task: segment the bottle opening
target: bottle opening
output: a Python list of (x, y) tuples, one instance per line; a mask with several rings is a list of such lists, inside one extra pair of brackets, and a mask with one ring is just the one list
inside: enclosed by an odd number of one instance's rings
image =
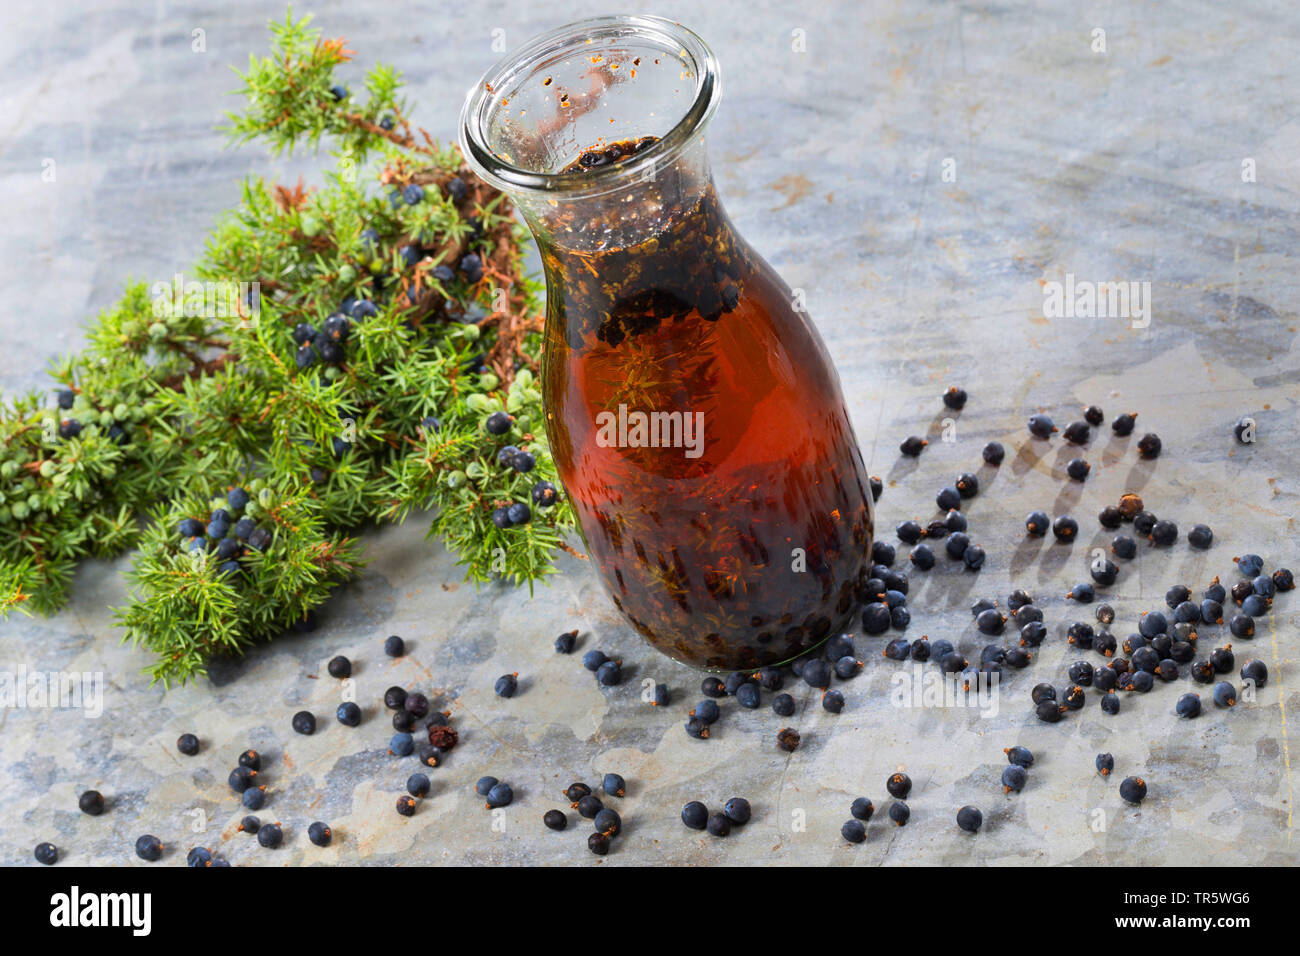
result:
[[(483, 179), (505, 192), (542, 191), (553, 199), (589, 197), (619, 188), (630, 180), (651, 178), (702, 133), (718, 102), (721, 81), (712, 51), (696, 34), (677, 23), (657, 17), (623, 16), (584, 19), (533, 39), (489, 71), (467, 97), (461, 116), (460, 143), (466, 158)], [(584, 151), (654, 136), (654, 142), (618, 164), (575, 172), (564, 172)]]

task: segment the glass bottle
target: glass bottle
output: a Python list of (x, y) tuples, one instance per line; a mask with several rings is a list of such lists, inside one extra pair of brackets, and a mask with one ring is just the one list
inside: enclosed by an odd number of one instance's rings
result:
[(587, 19), (538, 37), (494, 67), (468, 97), (461, 118), (461, 148), (479, 175), (513, 199), (539, 245), (547, 289), (542, 381), (547, 437), (589, 555), (613, 602), (652, 646), (678, 660), (712, 670), (750, 668), (787, 661), (849, 626), (868, 567), (874, 517), (869, 483), (832, 363), (819, 336), (789, 288), (735, 230), (719, 201), (710, 172), (703, 134), (720, 97), (720, 77), (712, 52), (697, 35), (669, 20), (640, 16)]

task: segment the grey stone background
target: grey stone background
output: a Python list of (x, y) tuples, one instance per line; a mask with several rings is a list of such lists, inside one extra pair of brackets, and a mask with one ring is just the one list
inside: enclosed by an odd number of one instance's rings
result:
[[(37, 841), (54, 841), (69, 864), (135, 864), (133, 838), (157, 833), (177, 864), (191, 845), (210, 845), (235, 863), (591, 863), (581, 819), (557, 835), (539, 822), (567, 783), (615, 770), (629, 779), (625, 832), (603, 864), (1296, 863), (1293, 831), (1297, 601), (1283, 595), (1240, 656), (1265, 660), (1272, 677), (1256, 701), (1180, 723), (1171, 711), (1188, 678), (1101, 715), (1096, 703), (1055, 727), (1031, 718), (1027, 691), (1037, 681), (1064, 683), (1069, 652), (1064, 628), (1092, 614), (1063, 600), (1104, 535), (1094, 515), (1125, 490), (1139, 490), (1156, 514), (1215, 527), (1211, 551), (1144, 549), (1109, 592), (1121, 640), (1175, 581), (1200, 589), (1216, 574), (1235, 581), (1231, 557), (1249, 550), (1295, 566), (1300, 356), (1297, 350), (1300, 16), (1288, 2), (898, 3), (649, 3), (642, 10), (680, 18), (712, 43), (725, 69), (726, 95), (710, 135), (717, 182), (741, 232), (805, 295), (838, 366), (870, 470), (886, 479), (879, 524), (932, 514), (932, 496), (996, 437), (1010, 449), (1001, 469), (979, 469), (985, 491), (969, 505), (973, 533), (990, 557), (978, 576), (946, 566), (912, 577), (913, 636), (948, 637), (974, 658), (983, 644), (966, 609), (972, 598), (1026, 587), (1040, 599), (1053, 635), (1031, 667), (1007, 678), (997, 716), (889, 705), (893, 665), (870, 640), (843, 715), (828, 715), (802, 686), (796, 718), (740, 711), (728, 700), (712, 741), (689, 740), (680, 728), (701, 676), (652, 653), (616, 617), (586, 566), (567, 557), (553, 586), (528, 593), (464, 586), (444, 550), (423, 542), (420, 522), (368, 535), (373, 567), (331, 602), (317, 634), (284, 638), (184, 689), (149, 688), (142, 657), (118, 643), (107, 608), (123, 603), (122, 562), (84, 566), (68, 609), (52, 619), (0, 623), (2, 668), (102, 672), (108, 681), (103, 719), (57, 710), (0, 710), (0, 854), (26, 864)], [(5, 214), (0, 268), (0, 389), (40, 386), (46, 361), (80, 345), (84, 320), (114, 300), (126, 275), (162, 279), (190, 266), (214, 217), (237, 202), (240, 176), (313, 177), (311, 157), (273, 160), (254, 147), (230, 151), (215, 128), (249, 52), (267, 49), (266, 18), (284, 15), (278, 3), (9, 2), (0, 11), (0, 197)], [(339, 77), (353, 85), (376, 58), (401, 68), (424, 127), (450, 140), (464, 91), (493, 61), (491, 30), (504, 27), (509, 48), (569, 17), (626, 10), (606, 3), (352, 4), (321, 0), (310, 6), (327, 35), (347, 35), (359, 61)], [(413, 819), (392, 810), (413, 763), (389, 758), (381, 691), (394, 682), (427, 691), (456, 713), (463, 740)], [(1105, 430), (1086, 451), (1094, 472), (1083, 486), (1065, 480), (1063, 443), (1028, 443), (1023, 420), (1040, 407), (1065, 424), (1086, 401), (1139, 416), (1166, 444), (1154, 463)], [(1121, 319), (1045, 319), (1042, 284), (1069, 273), (1091, 280), (1151, 281), (1155, 314), (1143, 330)], [(266, 754), (270, 802), (260, 817), (285, 824), (286, 847), (270, 853), (233, 829), (240, 815), (224, 776), (247, 745)], [(916, 780), (907, 828), (873, 820), (866, 845), (847, 847), (837, 832), (858, 794), (885, 808), (884, 777), (900, 766)], [(676, 816), (686, 799), (717, 805), (734, 794), (752, 800), (756, 819), (724, 842), (684, 830)], [(600, 690), (577, 660), (552, 653), (552, 637), (570, 627), (627, 663), (624, 686)], [(321, 664), (336, 652), (350, 655), (367, 720), (354, 731), (332, 721), (338, 692)], [(1076, 514), (1083, 530), (1073, 548), (1023, 539), (1022, 515), (1033, 507)], [(1039, 755), (1023, 794), (1004, 797), (997, 781), (1013, 742)], [(470, 787), (486, 772), (513, 783), (517, 800), (494, 821)], [(944, 443), (940, 391), (962, 383), (972, 396)], [(1131, 772), (1147, 779), (1151, 795), (1139, 810), (1121, 804), (1116, 783)], [(965, 802), (984, 808), (986, 831), (973, 839), (956, 831), (952, 814)], [(641, 679), (670, 683), (675, 701), (665, 714), (641, 702)], [(93, 786), (111, 801), (104, 817), (81, 816), (75, 796)], [(1244, 413), (1259, 419), (1261, 442), (1238, 447), (1229, 428)], [(790, 757), (774, 748), (774, 733), (787, 722), (803, 731), (805, 745)], [(307, 706), (323, 728), (311, 739), (290, 733), (289, 714)], [(492, 695), (495, 676), (519, 670), (524, 690), (510, 702)], [(933, 442), (919, 461), (899, 460), (897, 442), (915, 432)], [(335, 826), (335, 845), (319, 851), (304, 836), (314, 818)], [(412, 653), (393, 663), (379, 649), (387, 633), (404, 634)], [(182, 758), (173, 742), (185, 730), (203, 738), (200, 757)], [(1093, 773), (1093, 754), (1109, 749), (1117, 761), (1110, 781)], [(192, 29), (206, 30), (206, 53), (191, 52)], [(1259, 181), (1242, 183), (1244, 159), (1254, 159)], [(1093, 29), (1105, 29), (1106, 53), (1091, 50)], [(1205, 628), (1201, 653), (1227, 639)], [(56, 182), (41, 181), (43, 160), (56, 161)]]

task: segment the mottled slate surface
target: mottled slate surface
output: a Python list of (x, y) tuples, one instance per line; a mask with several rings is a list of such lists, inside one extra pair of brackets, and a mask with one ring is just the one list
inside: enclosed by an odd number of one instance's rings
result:
[[(576, 813), (564, 835), (540, 827), (563, 785), (616, 769), (630, 780), (625, 833), (604, 863), (978, 864), (1134, 861), (1196, 864), (1294, 863), (1292, 763), (1299, 598), (1280, 599), (1243, 655), (1264, 659), (1273, 677), (1256, 702), (1181, 723), (1171, 713), (1179, 688), (1160, 687), (1109, 719), (1095, 705), (1050, 728), (1028, 716), (1028, 687), (1065, 678), (1065, 626), (1090, 614), (1062, 597), (1085, 573), (1099, 508), (1129, 489), (1184, 528), (1206, 520), (1219, 535), (1210, 552), (1143, 550), (1111, 590), (1121, 639), (1173, 582), (1233, 581), (1231, 557), (1247, 550), (1293, 565), (1298, 482), (1297, 214), (1300, 210), (1300, 127), (1291, 107), (1300, 72), (1291, 41), (1300, 25), (1292, 4), (1187, 0), (1145, 6), (903, 3), (654, 5), (650, 10), (680, 17), (713, 43), (726, 71), (726, 97), (711, 136), (718, 183), (741, 230), (804, 293), (839, 367), (870, 470), (886, 478), (880, 524), (931, 513), (933, 493), (997, 437), (1010, 452), (968, 511), (990, 559), (978, 577), (946, 566), (912, 579), (913, 633), (952, 639), (973, 657), (984, 642), (970, 626), (969, 600), (1024, 586), (1040, 597), (1053, 635), (1037, 661), (1005, 682), (998, 715), (890, 706), (890, 679), (901, 671), (869, 642), (844, 715), (829, 716), (805, 688), (795, 719), (725, 707), (712, 741), (690, 741), (680, 729), (700, 676), (651, 653), (616, 617), (585, 566), (568, 558), (557, 584), (536, 594), (463, 587), (447, 554), (424, 543), (418, 524), (371, 535), (372, 569), (330, 603), (319, 633), (284, 639), (184, 690), (148, 688), (136, 653), (118, 645), (106, 608), (122, 601), (121, 563), (86, 566), (69, 609), (52, 619), (1, 624), (0, 667), (103, 672), (108, 683), (102, 719), (56, 710), (0, 711), (0, 853), (26, 863), (35, 842), (55, 841), (67, 862), (129, 864), (135, 835), (157, 833), (177, 863), (191, 844), (215, 845), (234, 862), (591, 862)], [(263, 22), (277, 4), (9, 3), (0, 12), (0, 194), (6, 214), (0, 275), (0, 388), (39, 385), (44, 362), (79, 343), (83, 318), (111, 302), (124, 275), (165, 278), (190, 264), (214, 215), (234, 204), (241, 174), (312, 175), (312, 161), (225, 150), (214, 127), (249, 47), (264, 49)], [(514, 1), (473, 6), (314, 4), (321, 24), (406, 71), (423, 126), (450, 138), (464, 88), (493, 61), (492, 30), (503, 28), (509, 47), (556, 23), (547, 7)], [(456, 711), (463, 742), (412, 820), (391, 809), (413, 764), (388, 757), (380, 694), (393, 682), (423, 689)], [(1087, 451), (1094, 473), (1083, 487), (1065, 482), (1062, 443), (1026, 445), (1024, 416), (1043, 407), (1064, 424), (1084, 401), (1134, 411), (1166, 441), (1158, 462), (1139, 463), (1131, 440), (1098, 439)], [(1118, 319), (1045, 319), (1042, 283), (1070, 274), (1094, 281), (1151, 281), (1154, 313), (1146, 329)], [(267, 754), (270, 803), (260, 816), (285, 823), (287, 846), (271, 855), (232, 830), (240, 814), (223, 781), (238, 752), (251, 744)], [(865, 846), (845, 847), (837, 833), (854, 795), (885, 805), (884, 776), (902, 765), (916, 781), (907, 829), (872, 822)], [(734, 794), (753, 801), (755, 821), (724, 842), (686, 832), (675, 818), (688, 798), (716, 804)], [(553, 635), (568, 627), (627, 662), (627, 684), (602, 691), (577, 661), (551, 652)], [(321, 663), (337, 652), (352, 656), (366, 722), (350, 731), (329, 718), (339, 698)], [(1082, 539), (1072, 547), (1022, 541), (1021, 517), (1034, 506), (1079, 516)], [(1023, 795), (1000, 794), (1001, 749), (1019, 741), (1039, 754)], [(518, 799), (494, 821), (470, 787), (485, 772), (512, 782)], [(944, 443), (939, 391), (953, 381), (972, 393)], [(1152, 792), (1140, 811), (1120, 804), (1115, 781), (1130, 772), (1145, 776)], [(970, 840), (951, 821), (964, 802), (984, 808), (986, 834)], [(676, 698), (666, 714), (642, 703), (642, 679), (669, 682)], [(90, 786), (107, 794), (111, 810), (96, 820), (76, 812), (76, 794)], [(1259, 418), (1261, 443), (1235, 447), (1229, 427), (1243, 413)], [(774, 732), (787, 721), (804, 732), (804, 748), (788, 758), (773, 747)], [(310, 740), (289, 733), (289, 714), (306, 706), (323, 726)], [(325, 852), (306, 844), (311, 819), (329, 820), (339, 836)], [(895, 447), (910, 432), (933, 441), (919, 462), (900, 461)], [(511, 702), (492, 696), (494, 677), (519, 670), (524, 690)], [(393, 663), (379, 653), (386, 633), (406, 635), (411, 656)], [(204, 753), (185, 759), (173, 748), (183, 730), (202, 736)], [(1114, 752), (1117, 776), (1106, 782), (1091, 771), (1096, 751)], [(1106, 54), (1091, 51), (1093, 28), (1106, 30)], [(191, 52), (193, 29), (205, 30), (207, 53)], [(1258, 182), (1240, 181), (1245, 158), (1255, 160)], [(56, 182), (40, 181), (44, 159), (56, 161)], [(607, 9), (579, 1), (573, 15)]]

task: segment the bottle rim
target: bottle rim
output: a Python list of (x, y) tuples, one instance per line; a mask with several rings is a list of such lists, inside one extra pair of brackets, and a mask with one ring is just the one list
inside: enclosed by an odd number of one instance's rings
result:
[[(654, 16), (628, 15), (585, 18), (539, 35), (489, 69), (467, 95), (459, 119), (459, 145), (464, 156), (478, 176), (501, 191), (545, 193), (552, 200), (588, 198), (616, 190), (630, 182), (652, 177), (655, 169), (671, 164), (680, 152), (702, 132), (715, 111), (721, 95), (721, 78), (715, 55), (702, 38), (676, 21)], [(676, 46), (695, 79), (695, 90), (691, 105), (670, 130), (650, 146), (619, 163), (580, 172), (546, 173), (517, 166), (495, 152), (489, 144), (486, 127), (491, 107), (513, 78), (530, 72), (534, 63), (556, 56), (563, 49), (587, 44), (591, 39), (637, 36)]]

